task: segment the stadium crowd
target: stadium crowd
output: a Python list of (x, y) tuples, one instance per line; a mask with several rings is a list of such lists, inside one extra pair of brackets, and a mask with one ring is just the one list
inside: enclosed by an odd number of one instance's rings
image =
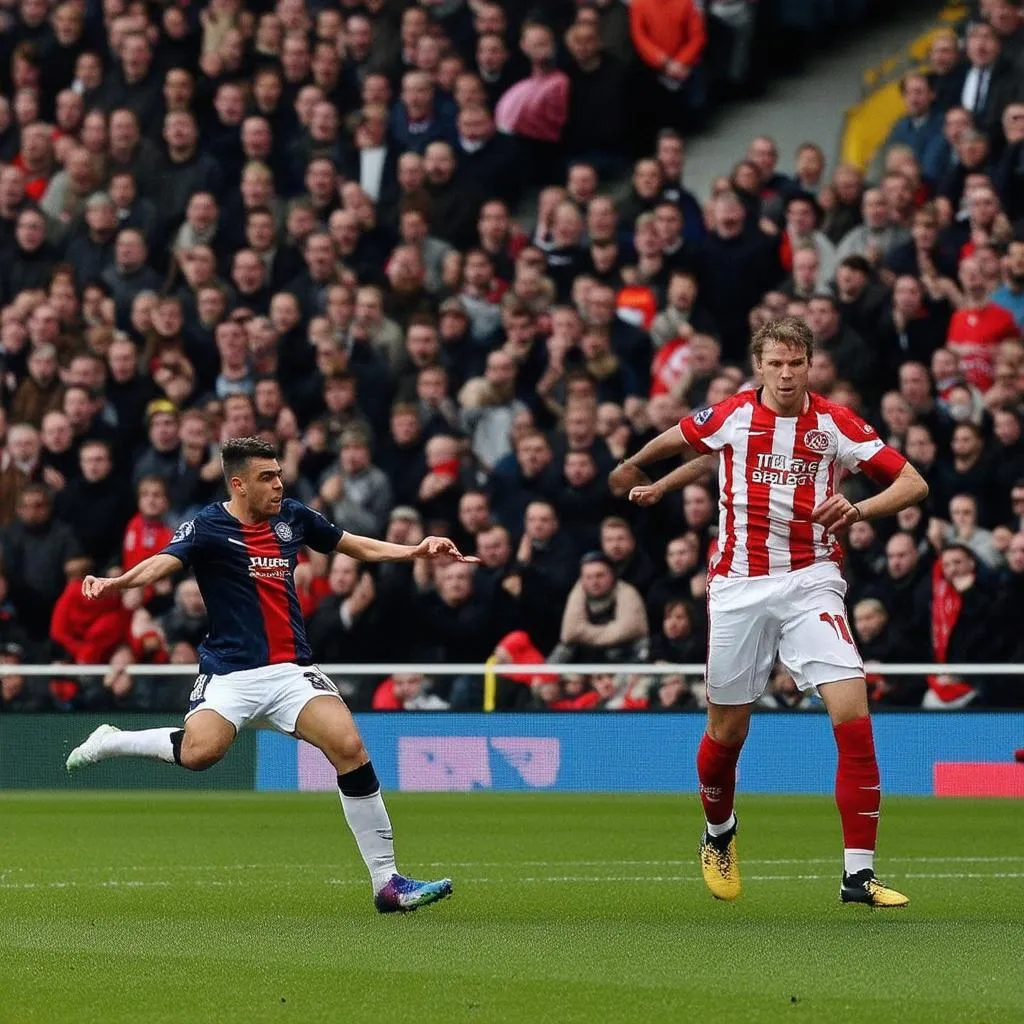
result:
[[(847, 539), (850, 619), (867, 660), (977, 662), (1024, 659), (1019, 618), (1024, 602), (1024, 24), (1009, 0), (984, 0), (961, 31), (936, 36), (927, 73), (904, 77), (905, 118), (893, 129), (876, 175), (829, 162), (813, 141), (781, 155), (770, 136), (755, 137), (702, 201), (685, 187), (685, 137), (707, 113), (711, 95), (750, 76), (753, 3), (654, 0), (524, 3), (483, 0), (363, 1), (153, 6), (134, 0), (22, 0), (0, 16), (0, 553), (0, 709), (179, 709), (190, 681), (126, 673), (128, 664), (195, 663), (206, 611), (194, 580), (85, 602), (81, 576), (127, 569), (164, 546), (178, 524), (224, 494), (217, 445), (231, 436), (261, 435), (277, 445), (288, 491), (356, 532), (410, 544), (428, 532), (449, 534), (482, 564), (361, 566), (345, 556), (310, 556), (295, 573), (315, 655), (322, 662), (557, 662), (558, 673), (499, 682), (503, 707), (684, 709), (702, 699), (695, 679), (565, 675), (573, 662), (702, 662), (705, 648), (704, 584), (717, 533), (717, 481), (709, 478), (646, 510), (611, 497), (606, 477), (617, 461), (690, 411), (753, 385), (745, 347), (751, 330), (778, 314), (806, 316), (816, 336), (812, 389), (863, 414), (928, 477), (931, 499), (890, 522), (856, 524)], [(1024, 705), (1016, 680), (872, 677), (878, 705), (941, 707)], [(339, 680), (356, 708), (480, 707), (480, 679)], [(105, 677), (20, 677), (18, 662), (109, 663)], [(777, 708), (806, 704), (782, 670), (764, 700)]]

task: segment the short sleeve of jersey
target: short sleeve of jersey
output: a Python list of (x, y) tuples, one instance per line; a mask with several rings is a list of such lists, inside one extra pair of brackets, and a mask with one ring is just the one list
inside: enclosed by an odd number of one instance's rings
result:
[(323, 553), (332, 553), (335, 549), (345, 532), (331, 522), (319, 512), (311, 509), (299, 502), (295, 502), (293, 506), (295, 519), (302, 527), (304, 543), (314, 550)]
[(727, 422), (729, 415), (735, 407), (735, 403), (730, 399), (712, 406), (706, 407), (682, 419), (679, 424), (684, 439), (697, 453), (706, 454), (721, 450), (728, 442)]
[(832, 410), (832, 416), (837, 428), (838, 440), (838, 462), (850, 472), (861, 472), (878, 485), (888, 485), (898, 476), (907, 462), (903, 455), (883, 442), (872, 426), (848, 410), (837, 408)]
[(175, 531), (170, 541), (160, 553), (172, 555), (180, 560), (185, 567), (190, 567), (193, 559), (199, 549), (199, 534), (200, 520), (196, 518), (182, 522)]

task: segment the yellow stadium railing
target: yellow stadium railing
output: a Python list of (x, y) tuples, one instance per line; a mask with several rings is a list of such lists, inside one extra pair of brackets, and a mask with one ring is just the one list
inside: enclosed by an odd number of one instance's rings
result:
[(866, 95), (846, 111), (840, 149), (840, 160), (865, 171), (885, 141), (894, 125), (904, 113), (898, 80), (908, 71), (924, 68), (933, 39), (939, 32), (948, 32), (951, 26), (961, 22), (970, 11), (964, 4), (950, 4), (938, 15), (938, 23), (911, 41), (900, 53), (887, 57), (864, 71), (862, 78)]

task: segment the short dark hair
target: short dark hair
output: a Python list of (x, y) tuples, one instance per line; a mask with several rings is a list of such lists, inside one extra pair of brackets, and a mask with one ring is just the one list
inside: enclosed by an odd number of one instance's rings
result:
[(149, 474), (140, 478), (136, 484), (136, 495), (138, 495), (142, 487), (151, 485), (160, 487), (166, 498), (168, 495), (168, 486), (167, 481), (164, 477), (154, 474)]
[(221, 456), (224, 476), (226, 480), (230, 481), (231, 477), (243, 472), (251, 459), (276, 459), (277, 452), (274, 446), (268, 442), (255, 437), (228, 438), (223, 444), (221, 450)]

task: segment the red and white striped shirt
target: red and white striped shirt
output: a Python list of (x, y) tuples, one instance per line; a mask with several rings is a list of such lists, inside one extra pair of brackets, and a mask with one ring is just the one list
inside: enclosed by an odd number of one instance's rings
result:
[(805, 411), (797, 416), (779, 416), (761, 402), (760, 390), (747, 390), (683, 419), (679, 424), (685, 441), (700, 454), (720, 451), (720, 515), (718, 553), (709, 569), (712, 576), (747, 577), (784, 574), (823, 561), (842, 561), (839, 543), (811, 520), (813, 510), (835, 492), (839, 470), (862, 471), (875, 482), (889, 484), (907, 463), (902, 455), (882, 442), (873, 427), (845, 408), (809, 392)]

